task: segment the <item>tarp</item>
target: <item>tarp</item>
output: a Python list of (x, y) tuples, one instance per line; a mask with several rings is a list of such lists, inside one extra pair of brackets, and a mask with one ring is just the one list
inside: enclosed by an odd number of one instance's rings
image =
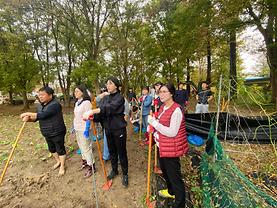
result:
[[(256, 117), (244, 117), (229, 113), (223, 112), (219, 114), (219, 119), (218, 132), (217, 137), (220, 139), (225, 139), (225, 133), (227, 140), (240, 141), (256, 142), (258, 141), (262, 143), (269, 143), (271, 139), (276, 142), (277, 138), (277, 115), (270, 117), (254, 116)], [(197, 135), (207, 138), (210, 128), (212, 120), (216, 124), (216, 113), (206, 113), (200, 114), (191, 113), (185, 114), (186, 124), (186, 128), (188, 133)], [(227, 129), (226, 126), (226, 121), (227, 123)]]

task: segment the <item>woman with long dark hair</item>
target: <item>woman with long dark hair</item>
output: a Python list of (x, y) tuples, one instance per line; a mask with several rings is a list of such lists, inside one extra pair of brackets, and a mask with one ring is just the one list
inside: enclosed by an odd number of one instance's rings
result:
[(84, 176), (86, 178), (90, 177), (92, 175), (92, 171), (95, 171), (95, 163), (92, 151), (92, 140), (88, 138), (85, 137), (84, 132), (86, 129), (86, 123), (83, 119), (82, 115), (87, 111), (91, 110), (92, 108), (91, 99), (88, 93), (88, 91), (86, 87), (82, 86), (77, 86), (74, 91), (74, 94), (77, 100), (75, 104), (74, 111), (74, 129), (76, 133), (77, 142), (79, 147), (81, 151), (82, 159), (82, 163), (80, 168), (78, 169), (82, 170), (88, 167), (88, 168)]
[(158, 118), (156, 119), (151, 116), (148, 117), (148, 123), (153, 126), (156, 130), (154, 137), (159, 148), (159, 156), (160, 167), (162, 171), (167, 184), (167, 189), (161, 190), (159, 191), (159, 195), (163, 197), (175, 198), (175, 203), (174, 208), (185, 208), (185, 188), (184, 183), (182, 179), (181, 172), (180, 157), (184, 155), (188, 150), (188, 143), (186, 137), (185, 121), (181, 106), (174, 101), (175, 89), (173, 84), (169, 83), (167, 85), (162, 85), (159, 91), (159, 95), (160, 99), (163, 104), (159, 109)]

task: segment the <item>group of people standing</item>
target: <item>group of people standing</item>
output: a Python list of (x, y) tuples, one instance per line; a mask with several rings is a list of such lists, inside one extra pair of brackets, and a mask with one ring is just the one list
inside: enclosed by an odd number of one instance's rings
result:
[[(153, 126), (155, 130), (153, 134), (158, 148), (159, 156), (159, 164), (167, 184), (167, 189), (158, 191), (161, 196), (175, 198), (175, 208), (185, 207), (185, 188), (181, 173), (180, 157), (184, 155), (188, 150), (188, 143), (186, 138), (185, 119), (184, 109), (188, 101), (188, 95), (180, 83), (177, 91), (172, 83), (164, 84), (158, 82), (154, 85), (155, 91), (153, 99), (149, 92), (149, 87), (144, 87), (142, 91), (142, 96), (140, 100), (142, 112), (142, 127), (145, 131), (148, 125)], [(85, 120), (92, 119), (102, 124), (112, 168), (108, 176), (108, 180), (114, 178), (119, 174), (118, 167), (118, 159), (120, 162), (122, 173), (122, 185), (127, 187), (129, 183), (128, 178), (128, 160), (126, 144), (127, 133), (126, 128), (127, 124), (124, 112), (126, 112), (126, 99), (120, 94), (120, 83), (118, 79), (114, 77), (110, 77), (106, 83), (106, 90), (96, 97), (97, 106), (92, 109), (92, 101), (88, 91), (84, 86), (76, 86), (74, 93), (77, 100), (74, 109), (74, 129), (76, 133), (77, 142), (81, 151), (82, 159), (80, 170), (86, 169), (84, 176), (86, 178), (90, 177), (95, 170), (95, 162), (92, 150), (92, 140), (86, 138), (85, 132), (87, 128)], [(38, 96), (40, 103), (36, 113), (29, 112), (21, 114), (22, 120), (26, 122), (35, 121), (39, 121), (41, 131), (46, 140), (49, 150), (57, 161), (53, 169), (59, 168), (59, 175), (64, 175), (65, 171), (65, 163), (66, 153), (64, 144), (64, 140), (66, 129), (63, 118), (61, 106), (54, 97), (54, 91), (49, 87), (44, 87), (39, 90)], [(155, 117), (149, 115), (153, 101), (159, 110)], [(130, 91), (128, 98), (132, 102), (136, 97), (134, 92)], [(209, 99), (205, 100), (202, 95), (198, 95), (200, 100), (208, 103)]]

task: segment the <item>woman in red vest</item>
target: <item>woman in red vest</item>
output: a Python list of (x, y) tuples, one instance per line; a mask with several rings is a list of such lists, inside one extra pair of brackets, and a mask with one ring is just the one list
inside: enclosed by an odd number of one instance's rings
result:
[(181, 172), (180, 157), (184, 155), (188, 150), (188, 143), (186, 137), (185, 123), (184, 114), (181, 109), (181, 106), (173, 100), (175, 93), (175, 89), (173, 84), (169, 83), (165, 85), (162, 85), (159, 91), (159, 95), (162, 103), (164, 104), (159, 108), (158, 118), (156, 119), (151, 116), (148, 117), (148, 123), (154, 127), (156, 131), (154, 134), (154, 137), (159, 148), (159, 152), (160, 158), (159, 157), (160, 167), (167, 184), (168, 189), (160, 190), (159, 195), (163, 197), (175, 198), (175, 204), (174, 208), (185, 208), (185, 188), (184, 183), (182, 179)]

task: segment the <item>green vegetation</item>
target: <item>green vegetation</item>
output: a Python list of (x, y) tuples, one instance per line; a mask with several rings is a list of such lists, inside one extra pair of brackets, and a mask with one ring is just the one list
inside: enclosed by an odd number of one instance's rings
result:
[(238, 56), (239, 50), (245, 44), (235, 38), (246, 28), (255, 26), (264, 38), (264, 45), (268, 66), (263, 66), (262, 71), (257, 73), (261, 75), (271, 75), (271, 90), (268, 94), (266, 100), (275, 103), (277, 96), (277, 76), (276, 37), (277, 6), (275, 0), (229, 0), (225, 1), (217, 0), (182, 1), (178, 0), (129, 1), (107, 0), (101, 1), (47, 0), (43, 1), (37, 0), (15, 1), (1, 0), (0, 21), (0, 74), (2, 78), (0, 82), (0, 90), (9, 93), (10, 97), (14, 94), (20, 94), (23, 98), (26, 108), (28, 107), (27, 94), (38, 84), (46, 85), (55, 83), (61, 90), (68, 105), (72, 88), (75, 84), (84, 83), (96, 92), (108, 76), (117, 75), (123, 83), (124, 93), (131, 86), (138, 91), (145, 85), (149, 85), (159, 80), (163, 81), (170, 80), (176, 83), (180, 81), (195, 81), (207, 80), (216, 85), (222, 73), (226, 79), (231, 79), (233, 88), (230, 94), (235, 97), (238, 89), (237, 80), (242, 78), (241, 61)]

